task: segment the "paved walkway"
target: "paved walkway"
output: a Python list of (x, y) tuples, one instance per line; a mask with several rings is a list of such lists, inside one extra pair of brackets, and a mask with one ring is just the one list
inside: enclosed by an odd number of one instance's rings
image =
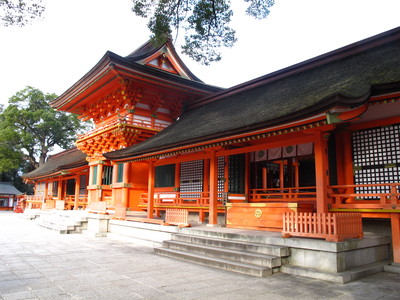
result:
[(33, 222), (22, 219), (20, 215), (8, 212), (0, 212), (0, 299), (164, 299), (230, 299), (354, 299), (400, 299), (400, 274), (380, 273), (358, 281), (345, 284), (337, 284), (278, 273), (266, 278), (257, 278), (193, 264), (155, 255), (151, 249), (124, 241), (118, 241), (107, 238), (94, 238), (84, 235), (60, 235), (37, 226)]

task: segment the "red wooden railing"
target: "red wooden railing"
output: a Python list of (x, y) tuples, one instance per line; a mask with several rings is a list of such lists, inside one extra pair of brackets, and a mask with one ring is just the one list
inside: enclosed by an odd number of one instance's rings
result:
[(161, 130), (169, 126), (170, 124), (153, 121), (144, 120), (136, 118), (133, 116), (127, 116), (123, 117), (117, 118), (108, 122), (102, 126), (98, 127), (95, 128), (83, 134), (79, 135), (78, 136), (78, 140), (91, 136), (99, 132), (118, 125), (128, 125), (157, 130)]
[[(167, 207), (208, 207), (210, 202), (210, 192), (162, 192), (154, 194), (154, 206)], [(142, 193), (140, 199), (140, 205), (147, 205), (148, 199), (148, 193)], [(222, 203), (222, 197), (217, 200)]]
[[(70, 209), (74, 208), (75, 202), (75, 195), (67, 195), (65, 198), (66, 209)], [(78, 202), (78, 207), (82, 207), (84, 210), (88, 204), (88, 199), (87, 195), (79, 195)]]
[(30, 209), (38, 209), (42, 208), (42, 204), (44, 203), (45, 196), (43, 195), (26, 195), (26, 207)]
[(187, 209), (174, 209), (168, 208), (167, 210), (166, 208), (165, 222), (172, 225), (177, 225), (181, 227), (183, 227), (190, 226), (188, 220), (188, 216), (189, 214)]
[[(400, 183), (386, 183), (382, 184), (375, 184), (353, 185), (337, 185), (329, 187), (328, 195), (332, 200), (331, 208), (336, 209), (393, 209), (400, 206)], [(357, 188), (364, 188), (366, 187), (377, 190), (377, 192), (366, 192), (357, 191)], [(386, 190), (386, 192), (381, 192), (382, 190)]]
[(294, 187), (292, 188), (282, 188), (256, 189), (252, 189), (249, 198), (250, 202), (316, 202), (316, 187)]
[(285, 237), (296, 236), (316, 238), (323, 238), (329, 241), (338, 242), (348, 238), (363, 238), (362, 222), (361, 213), (304, 213), (286, 212), (283, 217), (283, 227), (282, 236)]

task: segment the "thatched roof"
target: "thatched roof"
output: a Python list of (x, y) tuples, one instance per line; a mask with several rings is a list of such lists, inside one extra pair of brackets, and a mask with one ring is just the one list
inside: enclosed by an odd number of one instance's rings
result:
[(374, 91), (393, 86), (400, 87), (400, 31), (400, 27), (393, 30), (290, 67), (259, 78), (224, 91), (213, 96), (200, 100), (182, 115), (178, 121), (151, 138), (137, 145), (105, 154), (108, 159), (125, 159), (148, 153), (191, 144), (241, 133), (277, 125), (311, 116), (336, 106), (355, 107), (365, 102)]
[(82, 152), (76, 148), (64, 151), (52, 156), (50, 156), (48, 160), (41, 166), (33, 171), (22, 176), (25, 179), (33, 179), (46, 176), (47, 175), (52, 175), (58, 172), (64, 171), (68, 171), (68, 170), (77, 168), (82, 167), (88, 164), (86, 160), (86, 154)]

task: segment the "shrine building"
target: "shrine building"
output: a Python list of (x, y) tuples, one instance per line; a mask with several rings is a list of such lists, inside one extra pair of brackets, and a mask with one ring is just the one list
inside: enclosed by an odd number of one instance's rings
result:
[(12, 184), (13, 183), (0, 181), (0, 211), (8, 210), (12, 211), (17, 204), (17, 196), (23, 194)]
[(222, 89), (205, 83), (191, 73), (177, 54), (170, 40), (158, 46), (147, 43), (125, 57), (109, 52), (81, 79), (51, 103), (52, 108), (77, 114), (83, 120), (93, 120), (94, 129), (78, 137), (75, 148), (50, 157), (44, 165), (24, 176), (25, 180), (36, 183), (35, 195), (28, 198), (29, 208), (69, 210), (83, 210), (108, 213), (121, 220), (159, 224), (180, 222), (174, 214), (183, 214), (185, 224), (205, 224), (209, 226), (281, 233), (283, 237), (321, 238), (335, 244), (348, 239), (362, 239), (367, 228), (375, 232), (385, 231), (391, 238), (391, 253), (387, 258), (399, 265), (400, 258), (400, 27), (389, 31), (227, 89)]

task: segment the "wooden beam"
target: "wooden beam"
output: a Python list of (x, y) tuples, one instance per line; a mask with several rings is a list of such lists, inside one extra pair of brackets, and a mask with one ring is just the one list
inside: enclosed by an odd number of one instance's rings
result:
[(253, 145), (246, 147), (237, 148), (228, 150), (222, 150), (217, 152), (217, 156), (227, 156), (232, 155), (252, 152), (262, 150), (293, 145), (307, 143), (313, 141), (313, 135), (305, 135), (299, 136), (299, 133), (290, 133), (292, 134), (287, 134), (274, 138), (270, 137), (270, 138), (265, 139), (265, 143), (261, 144)]

